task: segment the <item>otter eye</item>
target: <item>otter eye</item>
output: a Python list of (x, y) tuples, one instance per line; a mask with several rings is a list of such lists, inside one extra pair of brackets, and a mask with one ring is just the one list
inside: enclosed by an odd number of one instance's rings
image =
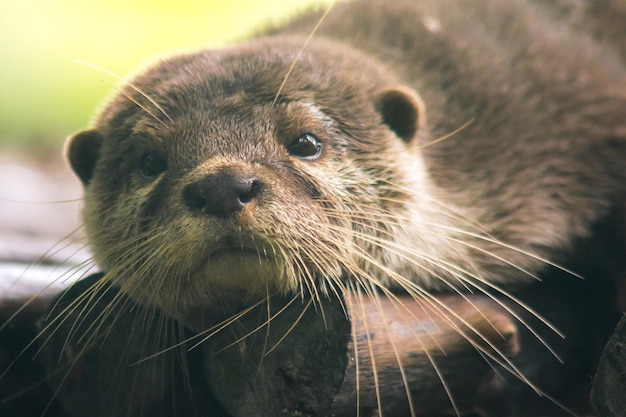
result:
[(139, 164), (140, 171), (142, 176), (146, 179), (153, 179), (167, 169), (167, 163), (166, 159), (159, 154), (154, 152), (145, 152), (141, 157)]
[(322, 147), (322, 143), (313, 133), (305, 133), (290, 144), (288, 145), (287, 149), (288, 153), (301, 159), (312, 160), (317, 159), (321, 155)]

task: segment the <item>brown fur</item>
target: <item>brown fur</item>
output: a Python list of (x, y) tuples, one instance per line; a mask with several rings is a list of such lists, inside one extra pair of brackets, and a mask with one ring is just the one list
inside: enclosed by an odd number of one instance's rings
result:
[[(342, 291), (345, 280), (418, 292), (414, 285), (427, 290), (465, 287), (516, 286), (545, 271), (554, 261), (567, 268), (577, 243), (592, 237), (592, 227), (623, 204), (626, 188), (626, 73), (621, 53), (602, 33), (584, 34), (557, 4), (527, 1), (394, 1), (367, 0), (337, 5), (297, 60), (305, 39), (319, 19), (319, 13), (309, 13), (252, 41), (219, 51), (208, 50), (162, 60), (133, 79), (105, 107), (91, 130), (76, 135), (69, 145), (69, 159), (86, 186), (85, 224), (96, 259), (122, 289), (140, 301), (158, 305), (180, 317), (234, 289), (253, 295), (274, 290), (309, 293)], [(198, 215), (187, 208), (183, 191), (188, 185), (224, 174), (259, 178), (263, 189), (240, 211), (226, 215)], [(288, 154), (289, 144), (307, 131), (318, 136), (324, 145), (320, 159), (306, 160)], [(143, 179), (138, 168), (145, 152), (156, 152), (167, 159), (167, 170), (153, 179)], [(279, 89), (293, 61), (297, 61), (278, 96)]]

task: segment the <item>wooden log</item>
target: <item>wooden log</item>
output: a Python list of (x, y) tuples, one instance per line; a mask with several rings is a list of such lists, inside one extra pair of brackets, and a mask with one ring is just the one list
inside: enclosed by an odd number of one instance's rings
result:
[[(46, 383), (46, 374), (40, 363), (34, 360), (37, 350), (37, 344), (32, 342), (36, 339), (38, 331), (37, 323), (45, 313), (53, 296), (44, 294), (38, 295), (39, 291), (38, 286), (22, 282), (16, 292), (10, 292), (14, 297), (8, 297), (5, 292), (0, 300), (0, 416), (7, 417), (68, 417), (59, 404), (54, 401), (52, 393)], [(17, 294), (29, 294), (27, 298), (15, 297)]]
[[(495, 302), (480, 296), (443, 296), (434, 298), (434, 305), (418, 302), (409, 297), (371, 299), (367, 297), (348, 296), (344, 305), (350, 320), (337, 300), (321, 300), (316, 306), (298, 301), (271, 299), (270, 306), (261, 305), (232, 324), (228, 330), (215, 335), (206, 347), (206, 373), (216, 397), (233, 416), (370, 416), (381, 410), (383, 415), (410, 416), (409, 396), (412, 402), (413, 412), (422, 415), (455, 414), (450, 398), (455, 401), (458, 412), (469, 411), (476, 407), (477, 392), (484, 382), (494, 377), (492, 363), (485, 358), (491, 354), (505, 362), (505, 356), (517, 353), (516, 328), (511, 319)], [(268, 310), (272, 319), (267, 321)]]
[[(585, 281), (580, 281), (581, 289), (565, 294), (562, 281), (530, 287), (520, 296), (566, 332), (568, 338), (563, 340), (529, 317), (523, 317), (532, 328), (547, 330), (542, 337), (562, 355), (566, 365), (562, 366), (535, 335), (519, 326), (513, 314), (485, 296), (434, 295), (429, 305), (404, 296), (371, 298), (347, 294), (342, 304), (329, 298), (313, 305), (297, 297), (294, 301), (272, 296), (269, 305), (258, 305), (214, 335), (211, 329), (222, 317), (205, 317), (205, 324), (190, 331), (158, 311), (137, 306), (108, 285), (86, 298), (100, 276), (92, 276), (80, 282), (52, 303), (51, 313), (46, 320), (38, 360), (46, 366), (51, 393), (41, 394), (37, 412), (30, 413), (29, 401), (21, 401), (19, 410), (7, 414), (0, 402), (1, 416), (41, 417), (42, 405), (61, 403), (66, 410), (54, 415), (51, 408), (46, 416), (88, 417), (95, 416), (279, 416), (288, 415), (345, 416), (358, 415), (410, 416), (409, 397), (416, 416), (455, 416), (450, 397), (461, 415), (486, 416), (572, 415), (565, 410), (573, 403), (586, 403), (588, 388), (585, 383), (591, 373), (581, 363), (592, 363), (593, 352), (612, 325), (605, 314), (591, 315), (605, 299), (592, 300)], [(542, 389), (570, 394), (556, 398), (564, 404), (540, 397), (512, 372), (506, 358), (512, 356), (516, 366)], [(17, 328), (33, 328), (49, 298), (21, 321), (11, 321)], [(516, 315), (525, 315), (523, 310), (510, 303)], [(207, 334), (210, 338), (191, 350)], [(12, 380), (5, 380), (4, 387), (11, 386)], [(199, 320), (188, 324), (198, 326)]]
[[(515, 327), (509, 317), (484, 297), (471, 297), (473, 305), (459, 296), (436, 297), (437, 302), (462, 317), (447, 323), (430, 307), (421, 307), (413, 300), (402, 297), (399, 305), (388, 299), (346, 298), (344, 307), (336, 300), (325, 299), (315, 306), (299, 299), (289, 302), (277, 296), (270, 300), (270, 308), (259, 306), (204, 342), (203, 349), (187, 349), (199, 339), (169, 350), (191, 336), (174, 321), (156, 311), (137, 306), (108, 286), (102, 286), (95, 296), (84, 297), (100, 276), (94, 275), (72, 287), (53, 303), (52, 314), (45, 320), (39, 360), (45, 365), (55, 396), (71, 417), (144, 416), (227, 416), (226, 412), (212, 399), (213, 395), (235, 416), (326, 415), (355, 415), (358, 384), (360, 415), (367, 415), (377, 408), (374, 378), (378, 381), (380, 399), (388, 412), (408, 415), (408, 402), (397, 359), (403, 364), (412, 399), (424, 411), (441, 413), (452, 408), (440, 378), (431, 365), (431, 359), (439, 363), (438, 370), (453, 390), (461, 386), (465, 394), (453, 393), (460, 407), (470, 410), (479, 377), (490, 377), (491, 367), (475, 350), (475, 346), (484, 346), (485, 342), (470, 335), (466, 338), (459, 336), (471, 324), (493, 343), (493, 347), (507, 353), (516, 352)], [(283, 311), (265, 327), (263, 315), (269, 312)], [(235, 340), (253, 330), (252, 335), (232, 344)], [(193, 372), (204, 368), (207, 379)], [(103, 315), (111, 311), (115, 313), (104, 320)], [(466, 382), (471, 380), (472, 390), (467, 390)]]
[(221, 417), (226, 415), (214, 400), (201, 373), (201, 350), (188, 352), (184, 341), (190, 336), (183, 327), (157, 310), (137, 305), (110, 286), (98, 282), (103, 274), (95, 274), (75, 284), (51, 303), (51, 310), (41, 325), (42, 332), (38, 339), (41, 351), (37, 359), (46, 367), (50, 385), (55, 397), (71, 417), (171, 417), (175, 416), (198, 417)]
[(613, 335), (607, 344), (602, 355), (599, 366), (594, 378), (593, 388), (591, 392), (591, 401), (594, 408), (599, 416), (608, 417), (617, 417), (626, 416), (626, 330), (626, 316), (624, 316), (619, 323)]
[[(497, 301), (485, 295), (430, 295), (430, 303), (402, 296), (372, 299), (353, 295), (345, 300), (345, 312), (336, 300), (322, 300), (321, 307), (305, 309), (303, 303), (271, 298), (269, 307), (263, 304), (229, 325), (227, 330), (213, 335), (205, 345), (205, 363), (207, 378), (219, 402), (235, 417), (296, 415), (317, 416), (447, 416), (513, 417), (591, 415), (589, 403), (590, 378), (597, 363), (597, 355), (614, 326), (615, 309), (607, 301), (611, 294), (610, 287), (599, 288), (596, 281), (574, 279), (565, 272), (519, 291), (515, 300), (503, 296)], [(344, 326), (347, 315), (350, 319), (350, 333)], [(347, 358), (346, 365), (339, 361), (340, 356)], [(266, 327), (268, 313), (273, 318)]]

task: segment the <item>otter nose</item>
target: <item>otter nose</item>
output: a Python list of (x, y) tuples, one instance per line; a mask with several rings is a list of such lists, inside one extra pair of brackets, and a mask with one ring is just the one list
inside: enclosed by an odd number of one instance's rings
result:
[(241, 211), (251, 202), (259, 197), (263, 191), (264, 185), (262, 181), (255, 176), (241, 176), (228, 173), (219, 173), (207, 176), (197, 181), (186, 186), (183, 191), (183, 199), (186, 205), (194, 212), (202, 212), (206, 214), (222, 217)]

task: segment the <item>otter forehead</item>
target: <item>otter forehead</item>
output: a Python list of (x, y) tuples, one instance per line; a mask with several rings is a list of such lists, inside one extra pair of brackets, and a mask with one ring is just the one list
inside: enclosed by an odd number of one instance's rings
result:
[[(166, 152), (175, 164), (177, 154), (185, 156), (180, 166), (196, 163), (214, 154), (225, 154), (247, 160), (252, 157), (262, 159), (284, 155), (284, 146), (308, 131), (318, 134), (328, 147), (340, 151), (348, 147), (358, 147), (367, 142), (378, 141), (373, 134), (380, 125), (380, 119), (371, 98), (376, 90), (393, 82), (382, 68), (368, 68), (368, 60), (360, 57), (358, 52), (349, 52), (331, 42), (319, 40), (308, 46), (305, 52), (300, 55), (302, 44), (300, 39), (268, 38), (234, 49), (201, 51), (191, 54), (175, 56), (163, 61), (131, 80), (105, 109), (96, 125), (108, 139), (106, 147), (118, 155), (121, 148), (141, 148), (143, 143), (152, 143)], [(355, 75), (357, 71), (367, 71), (367, 82)], [(136, 136), (150, 139), (141, 141), (127, 140)]]
[(173, 114), (168, 122), (163, 124), (156, 121), (149, 115), (144, 115), (130, 127), (130, 131), (121, 135), (111, 137), (111, 149), (118, 154), (123, 147), (139, 151), (154, 150), (167, 155), (172, 167), (184, 167), (198, 164), (207, 159), (217, 156), (226, 156), (247, 162), (270, 163), (279, 161), (287, 157), (286, 147), (296, 139), (306, 133), (316, 134), (328, 149), (337, 151), (346, 146), (342, 136), (337, 135), (333, 120), (312, 102), (299, 102), (283, 103), (277, 106), (266, 105), (235, 104), (234, 101), (246, 101), (246, 95), (242, 93), (237, 95), (216, 100), (210, 108), (191, 107), (186, 111)]
[[(317, 39), (302, 50), (303, 40), (297, 37), (271, 37), (250, 42), (239, 47), (220, 50), (204, 50), (190, 54), (174, 56), (157, 63), (130, 81), (105, 109), (100, 118), (100, 124), (118, 124), (128, 119), (128, 114), (139, 111), (140, 106), (151, 111), (155, 118), (167, 121), (166, 113), (171, 117), (191, 109), (233, 112), (252, 105), (295, 101), (314, 102), (323, 108), (359, 107), (377, 90), (395, 83), (389, 71), (358, 52), (327, 40)], [(363, 72), (367, 77), (357, 76)]]

